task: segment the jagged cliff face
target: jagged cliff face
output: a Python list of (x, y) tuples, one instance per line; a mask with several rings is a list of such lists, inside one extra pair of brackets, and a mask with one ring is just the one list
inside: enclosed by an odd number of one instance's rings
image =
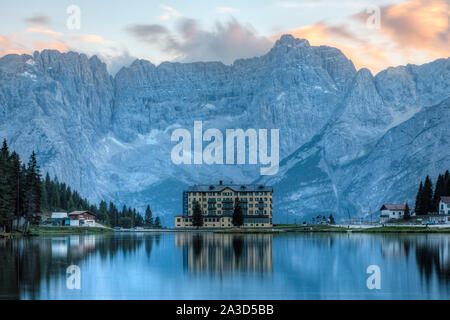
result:
[[(31, 149), (35, 149), (44, 170), (54, 174), (95, 201), (101, 197), (140, 206), (150, 203), (155, 211), (167, 216), (167, 224), (181, 208), (181, 191), (185, 184), (214, 182), (224, 180), (273, 183), (276, 188), (276, 211), (299, 217), (315, 213), (332, 212), (343, 215), (346, 207), (361, 215), (387, 201), (413, 201), (417, 181), (427, 174), (435, 175), (450, 165), (448, 136), (450, 131), (446, 98), (450, 97), (450, 59), (441, 59), (425, 65), (390, 68), (373, 77), (367, 69), (356, 71), (352, 63), (338, 49), (327, 47), (311, 47), (306, 40), (283, 36), (266, 55), (256, 58), (239, 60), (230, 66), (215, 62), (201, 63), (163, 63), (156, 67), (147, 61), (139, 60), (118, 72), (114, 79), (107, 73), (105, 65), (96, 57), (88, 58), (83, 54), (46, 51), (32, 55), (9, 55), (0, 59), (0, 137), (6, 137), (21, 156), (28, 156)], [(241, 166), (173, 165), (170, 159), (171, 144), (170, 135), (175, 127), (191, 129), (196, 120), (203, 120), (203, 129), (212, 128), (280, 128), (280, 155), (283, 160), (278, 175), (260, 178), (258, 166)]]

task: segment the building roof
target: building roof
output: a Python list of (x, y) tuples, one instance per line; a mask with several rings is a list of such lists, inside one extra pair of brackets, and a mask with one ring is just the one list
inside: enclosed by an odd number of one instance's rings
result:
[(273, 187), (269, 186), (253, 184), (222, 184), (218, 184), (210, 185), (197, 185), (189, 186), (186, 191), (210, 192), (219, 192), (224, 190), (228, 188), (236, 192), (243, 192), (248, 191), (252, 192), (259, 191), (266, 191), (273, 192)]
[(69, 213), (68, 215), (71, 216), (75, 216), (85, 214), (89, 214), (95, 216), (95, 214), (91, 212), (86, 210), (87, 211), (74, 211)]
[(52, 212), (51, 217), (51, 218), (55, 219), (59, 219), (68, 218), (67, 212)]
[(441, 196), (440, 198), (440, 202), (441, 201), (445, 203), (450, 203), (450, 196)]
[(404, 211), (405, 209), (405, 204), (383, 204), (383, 206), (379, 209), (382, 210), (399, 210)]

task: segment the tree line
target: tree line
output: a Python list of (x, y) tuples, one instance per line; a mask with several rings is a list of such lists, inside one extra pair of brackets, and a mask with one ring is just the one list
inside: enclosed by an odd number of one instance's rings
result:
[(432, 181), (429, 176), (426, 177), (424, 182), (421, 181), (416, 197), (415, 209), (416, 215), (425, 215), (431, 212), (439, 212), (439, 202), (441, 196), (450, 196), (450, 175), (448, 170), (443, 174), (439, 174), (435, 184), (434, 193), (433, 190), (433, 185)]
[(99, 205), (91, 204), (86, 198), (82, 198), (77, 191), (72, 191), (71, 188), (64, 183), (59, 183), (57, 176), (52, 180), (47, 172), (45, 179), (42, 182), (41, 210), (44, 212), (50, 212), (61, 211), (70, 212), (80, 210), (87, 210), (95, 214), (97, 221), (105, 225), (112, 227), (116, 227), (129, 228), (138, 227), (161, 228), (160, 217), (153, 218), (153, 214), (148, 204), (144, 216), (134, 208), (128, 207), (125, 204), (120, 211), (113, 202), (100, 201)]
[(154, 219), (149, 205), (147, 205), (144, 216), (134, 208), (123, 206), (120, 211), (113, 202), (100, 201), (99, 206), (92, 204), (75, 190), (66, 184), (58, 181), (57, 177), (53, 178), (47, 173), (43, 180), (36, 159), (36, 155), (33, 151), (26, 165), (22, 163), (18, 154), (14, 151), (10, 153), (6, 140), (4, 140), (0, 152), (0, 230), (11, 231), (14, 226), (14, 221), (18, 221), (24, 218), (26, 225), (39, 223), (42, 213), (61, 211), (70, 212), (80, 210), (86, 210), (96, 214), (96, 221), (111, 227), (121, 227), (126, 228), (139, 227), (162, 228), (159, 216)]
[(113, 227), (129, 228), (138, 227), (157, 228), (161, 228), (161, 222), (159, 217), (157, 215), (154, 220), (151, 209), (149, 205), (147, 205), (144, 216), (143, 216), (133, 208), (124, 205), (121, 210), (116, 207), (114, 203), (110, 202), (109, 205), (104, 201), (101, 201), (98, 209), (94, 206), (93, 212), (97, 211), (96, 216), (103, 221), (107, 225)]

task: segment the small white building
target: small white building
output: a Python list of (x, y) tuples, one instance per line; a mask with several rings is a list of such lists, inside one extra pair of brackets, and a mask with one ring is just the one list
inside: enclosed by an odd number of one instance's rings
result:
[(450, 196), (442, 196), (440, 197), (439, 208), (439, 214), (450, 214)]
[(70, 223), (67, 212), (52, 212), (51, 217), (51, 218), (47, 220), (49, 221), (55, 226), (66, 226), (70, 225)]
[(53, 219), (67, 219), (68, 217), (68, 216), (67, 212), (52, 212), (51, 217)]
[[(400, 219), (404, 218), (404, 216), (406, 205), (404, 204), (384, 204), (380, 209), (381, 214), (380, 215), (380, 223), (384, 223), (392, 219)], [(410, 215), (415, 217), (415, 213), (411, 211), (411, 207), (410, 210)]]

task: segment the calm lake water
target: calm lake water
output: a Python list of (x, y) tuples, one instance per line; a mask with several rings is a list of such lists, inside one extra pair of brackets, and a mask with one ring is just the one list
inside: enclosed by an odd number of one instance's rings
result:
[[(450, 299), (450, 274), (449, 235), (424, 234), (418, 235), (401, 235), (294, 233), (279, 235), (266, 234), (240, 235), (180, 232), (176, 233), (118, 233), (107, 235), (96, 235), (57, 237), (39, 237), (27, 239), (0, 240), (0, 299), (7, 299)], [(66, 282), (69, 276), (66, 272), (69, 265), (79, 266), (81, 289), (68, 289)], [(380, 269), (380, 289), (369, 290), (366, 283), (370, 274), (366, 273), (369, 265), (377, 265)]]

